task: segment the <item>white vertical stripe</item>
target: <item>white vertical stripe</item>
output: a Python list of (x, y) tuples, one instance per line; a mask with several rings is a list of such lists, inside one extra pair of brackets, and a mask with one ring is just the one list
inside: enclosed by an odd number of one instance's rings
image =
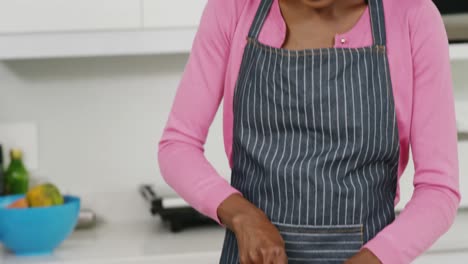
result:
[[(257, 116), (257, 94), (256, 92), (261, 90), (261, 86), (259, 84), (261, 81), (263, 74), (263, 64), (261, 67), (259, 64), (262, 58), (266, 58), (265, 54), (262, 50), (258, 53), (258, 57), (256, 65), (256, 69), (254, 72), (254, 85), (253, 89), (250, 93), (253, 97), (253, 105), (248, 104), (248, 107), (252, 109), (253, 111), (252, 115), (248, 119), (253, 121), (254, 126), (255, 140), (253, 146), (251, 156), (253, 159), (257, 159), (256, 149), (257, 149), (259, 133), (258, 132), (257, 125), (259, 118), (255, 116)], [(249, 169), (252, 164), (251, 183), (251, 189), (252, 199), (258, 208), (261, 204), (260, 199), (260, 190), (255, 185), (260, 182), (261, 176), (257, 172), (256, 162), (249, 160)], [(250, 134), (252, 132), (249, 125)]]
[[(287, 172), (288, 163), (289, 163), (292, 156), (294, 143), (294, 129), (295, 131), (292, 121), (292, 108), (291, 83), (290, 74), (291, 70), (290, 61), (291, 55), (289, 49), (288, 52), (288, 62), (287, 71), (288, 79), (287, 77), (288, 85), (288, 96), (289, 116), (290, 126), (292, 137), (288, 158), (284, 165), (284, 172), (283, 177), (290, 177), (291, 183), (291, 187), (292, 195), (291, 200), (292, 208), (290, 216), (291, 216), (291, 220), (292, 222), (293, 210), (294, 212), (295, 196), (294, 175), (294, 171), (291, 171), (291, 175), (288, 175)], [(286, 218), (288, 214), (288, 199), (286, 202), (286, 209), (284, 217), (284, 222), (286, 222)]]
[[(277, 64), (277, 58), (278, 56), (276, 52), (275, 54), (275, 59), (272, 77), (273, 79), (272, 86), (273, 84), (272, 90), (273, 88), (273, 100), (276, 100), (276, 90), (277, 90), (275, 78), (276, 74)], [(273, 162), (275, 161), (278, 151), (280, 143), (280, 139), (278, 137), (278, 142), (277, 142), (275, 151), (272, 159), (271, 160), (270, 167), (270, 171), (273, 173)], [(279, 208), (276, 209), (278, 213), (278, 218), (277, 218), (279, 221), (279, 215), (281, 211), (281, 201), (282, 201), (281, 197), (281, 193), (282, 192), (278, 191), (278, 196)], [(276, 131), (279, 131), (277, 107), (274, 107), (275, 118), (274, 118), (276, 125)], [(277, 180), (276, 185), (279, 191), (280, 182), (279, 175), (277, 172), (276, 178)], [(274, 192), (273, 187), (272, 185), (272, 192)], [(272, 138), (273, 140), (273, 135)]]
[[(360, 194), (361, 194), (360, 198), (361, 200), (359, 204), (361, 209), (359, 210), (360, 212), (359, 218), (361, 219), (362, 218), (362, 211), (363, 203), (362, 205), (363, 193), (363, 187), (361, 181), (361, 175), (358, 173), (356, 173), (356, 177), (359, 185)], [(354, 93), (355, 88), (354, 85), (354, 81), (351, 81), (351, 86), (353, 102), (352, 106), (353, 110), (353, 127), (356, 128), (356, 107)], [(355, 219), (355, 214), (356, 208), (355, 210), (356, 202), (356, 190), (355, 188), (354, 197), (353, 218), (353, 222), (356, 218)], [(355, 74), (354, 73), (353, 71), (354, 59), (352, 51), (350, 52), (351, 58), (351, 75)], [(353, 149), (355, 149), (356, 139), (356, 129), (353, 129)], [(356, 164), (357, 164), (361, 151), (362, 147), (358, 147), (359, 150), (358, 155), (355, 159), (356, 159)], [(358, 223), (363, 223), (361, 221)], [(361, 87), (359, 87), (360, 91)], [(361, 112), (362, 114), (362, 110), (361, 108)]]
[[(389, 132), (390, 126), (389, 121), (391, 121), (390, 118), (394, 115), (390, 112), (391, 100), (391, 95), (390, 90), (391, 88), (389, 80), (388, 82), (387, 66), (386, 61), (386, 57), (384, 54), (383, 59), (383, 66), (385, 74), (385, 77), (384, 88), (386, 92), (386, 110), (385, 133), (385, 141), (386, 141), (384, 154), (385, 160), (389, 161), (388, 162), (392, 161), (393, 141), (393, 130), (392, 133), (392, 137), (389, 137)], [(391, 179), (392, 175), (390, 170), (389, 172), (390, 173), (386, 178), (386, 185), (385, 183), (386, 190), (390, 190)], [(389, 144), (390, 145), (390, 149), (388, 149)], [(391, 142), (388, 141), (391, 140)], [(388, 193), (390, 192), (385, 192)]]
[[(339, 92), (338, 77), (339, 67), (338, 54), (337, 49), (334, 49), (336, 62), (335, 65), (336, 66), (335, 71), (335, 89), (336, 111), (337, 117), (336, 122), (337, 128), (336, 126), (336, 131), (338, 135), (338, 145), (335, 151), (333, 161), (337, 161), (337, 155), (341, 145), (341, 137), (340, 133), (341, 129), (340, 124), (340, 115)], [(338, 194), (337, 204), (338, 202), (337, 211), (337, 220), (336, 224), (340, 224), (340, 220), (339, 218), (340, 214), (341, 186), (339, 179), (340, 175), (340, 166), (343, 159), (339, 159), (337, 169), (335, 172), (336, 184), (338, 188)], [(335, 209), (333, 202), (333, 198), (334, 194), (333, 192), (331, 197), (330, 212), (330, 225), (332, 224), (333, 218), (333, 209)], [(331, 171), (333, 171), (331, 167), (329, 174), (329, 178), (332, 179)], [(347, 125), (345, 125), (345, 129), (347, 132)], [(346, 104), (345, 106), (345, 112), (346, 110)], [(346, 121), (346, 115), (345, 117), (345, 123)], [(344, 79), (344, 83), (346, 82)], [(333, 167), (332, 165), (329, 166)], [(331, 111), (330, 114), (331, 117)], [(344, 86), (345, 88), (345, 83)], [(347, 139), (346, 142), (347, 144)]]
[[(391, 102), (391, 99), (389, 95), (389, 91), (390, 87), (388, 87), (386, 79), (382, 85), (381, 70), (378, 73), (379, 79), (380, 95), (381, 115), (383, 115), (383, 96), (387, 96), (385, 103), (386, 107), (385, 128), (383, 128), (385, 131), (385, 140), (389, 140), (388, 133), (388, 122), (390, 122), (389, 117), (389, 113), (390, 111), (389, 106)], [(381, 171), (381, 175), (385, 177), (381, 182), (381, 192), (383, 202), (386, 209), (389, 217), (392, 215), (392, 209), (390, 205), (384, 197), (388, 197), (389, 189), (388, 190), (389, 185), (385, 183), (389, 181), (390, 176), (391, 178), (391, 173), (386, 166), (380, 166)], [(385, 144), (384, 138), (380, 137), (381, 141), (384, 141), (385, 149), (384, 151), (380, 150), (382, 155), (381, 159), (384, 160), (386, 159), (387, 151), (387, 146), (390, 144)], [(379, 61), (379, 69), (383, 68), (385, 72), (385, 77), (387, 77), (386, 70), (387, 72), (387, 67), (385, 64), (385, 59)], [(379, 53), (376, 58), (387, 57)], [(379, 119), (381, 120), (380, 126), (382, 127), (383, 116)]]
[[(398, 146), (399, 142), (396, 142), (398, 137), (399, 136), (395, 135), (396, 112), (394, 100), (393, 103), (393, 110), (391, 114), (392, 124), (391, 132), (392, 131), (390, 139), (391, 139), (391, 147), (389, 151), (388, 157), (389, 161), (393, 162), (396, 161), (394, 166), (398, 165), (398, 159), (394, 159), (398, 157), (394, 157), (393, 153), (399, 154), (398, 148), (394, 150), (394, 146)], [(385, 70), (385, 75), (387, 86), (387, 98), (392, 99), (393, 92), (392, 89), (391, 81), (390, 77), (388, 73), (388, 65), (387, 56), (384, 56)], [(392, 187), (391, 188), (392, 191), (395, 186), (392, 185), (394, 180), (396, 176), (397, 177), (394, 172), (394, 168), (391, 168), (389, 178), (388, 188)], [(394, 213), (394, 206), (392, 206), (392, 210)], [(390, 112), (390, 110), (387, 111)]]
[[(375, 157), (376, 154), (375, 151), (377, 147), (376, 144), (376, 139), (378, 134), (377, 131), (377, 116), (374, 116), (374, 131), (372, 147), (372, 152), (371, 157)], [(375, 178), (372, 171), (372, 166), (369, 166), (369, 171), (372, 175), (373, 180), (374, 194), (377, 199), (379, 198), (377, 187), (378, 183), (378, 177), (377, 179), (377, 183), (375, 182)], [(376, 99), (376, 90), (375, 92), (376, 87), (376, 83), (374, 79), (374, 75), (372, 70), (371, 74), (372, 84), (373, 98)], [(382, 223), (379, 211), (375, 214), (377, 215), (377, 219), (379, 223), (379, 227), (382, 227)], [(374, 54), (370, 53), (371, 61), (371, 69), (375, 69), (374, 66), (373, 58)], [(377, 113), (377, 108), (375, 100), (374, 102), (374, 109), (373, 114)], [(378, 201), (377, 204), (380, 205), (380, 201)], [(375, 205), (372, 209), (376, 209)], [(381, 208), (377, 205), (377, 209)]]
[[(250, 108), (251, 100), (250, 102), (252, 88), (252, 84), (251, 84), (249, 85), (248, 86), (249, 90), (247, 93), (247, 99), (246, 103), (247, 107), (246, 106), (247, 112), (247, 119), (246, 117), (247, 123), (247, 142), (246, 151), (250, 151), (251, 147), (250, 146), (251, 136), (252, 132), (250, 124), (250, 118), (251, 114), (250, 112), (251, 106)], [(253, 200), (253, 192), (252, 188), (253, 174), (250, 173), (250, 169), (251, 163), (248, 159), (246, 159), (247, 167), (245, 171), (243, 172), (246, 174), (245, 177), (249, 177), (244, 180), (247, 182), (247, 197), (251, 200)]]
[[(332, 137), (333, 137), (332, 132), (331, 108), (331, 100), (330, 83), (331, 71), (330, 67), (331, 63), (330, 58), (331, 57), (329, 49), (327, 49), (328, 65), (328, 69), (327, 88), (328, 92), (327, 96), (328, 100), (328, 108), (329, 118), (328, 122), (329, 132), (330, 144), (328, 148), (327, 152), (325, 156), (325, 160), (327, 160), (333, 146), (333, 142)], [(326, 198), (326, 191), (325, 174), (324, 170), (325, 168), (325, 163), (322, 168), (322, 173), (321, 171), (323, 183), (323, 200), (322, 225), (326, 224), (325, 223), (325, 212), (327, 199)], [(330, 178), (330, 186), (331, 190), (330, 192), (332, 196), (333, 194), (333, 184)], [(320, 113), (323, 115), (324, 113), (325, 112)]]
[[(295, 177), (294, 173), (294, 169), (299, 158), (301, 152), (302, 138), (302, 129), (303, 125), (299, 123), (301, 123), (300, 117), (299, 98), (299, 81), (298, 74), (299, 70), (298, 63), (300, 57), (299, 56), (298, 51), (296, 51), (295, 81), (296, 93), (296, 106), (297, 122), (300, 124), (298, 125), (299, 131), (299, 144), (296, 157), (292, 165), (292, 177)], [(299, 182), (299, 186), (298, 190), (299, 194), (298, 203), (298, 224), (300, 224), (301, 214), (302, 184), (302, 176), (301, 167), (299, 167), (299, 172), (297, 176), (299, 177), (298, 184)], [(294, 206), (297, 202), (296, 199), (293, 199), (293, 208), (291, 216), (291, 219), (293, 219), (294, 211)], [(293, 146), (293, 144), (290, 145)]]
[[(392, 146), (396, 146), (397, 148), (394, 152), (395, 156), (394, 159), (396, 160), (395, 164), (396, 162), (395, 166), (398, 166), (399, 164), (400, 151), (399, 136), (397, 124), (397, 119), (396, 102), (395, 98), (394, 98), (393, 125), (392, 131), (397, 135), (393, 135), (392, 133), (392, 139), (393, 137), (394, 141), (392, 141)], [(389, 65), (388, 62), (386, 63), (387, 67)], [(393, 89), (393, 86), (390, 86), (391, 89)], [(390, 90), (392, 93), (393, 96), (393, 90)], [(391, 76), (388, 76), (388, 78), (391, 78)], [(387, 56), (384, 57), (387, 59)], [(388, 70), (388, 68), (385, 69)]]
[[(307, 104), (307, 90), (311, 88), (307, 86), (307, 57), (305, 51), (304, 53), (303, 78), (304, 78), (303, 87), (303, 107), (305, 120), (306, 136), (305, 153), (301, 161), (299, 166), (299, 170), (300, 182), (302, 182), (302, 170), (303, 164), (306, 158), (308, 158), (309, 146), (309, 130), (307, 113), (308, 109)], [(308, 198), (309, 200), (309, 172), (310, 171), (306, 170), (306, 185), (307, 191), (306, 210), (309, 210), (308, 204), (309, 204)], [(302, 187), (299, 189), (301, 190), (299, 198), (299, 213), (298, 224), (304, 224), (301, 220), (302, 199)], [(306, 218), (308, 218), (308, 214), (306, 211)], [(302, 138), (302, 132), (301, 135)], [(299, 100), (298, 103), (299, 105)]]
[[(245, 191), (245, 181), (246, 183), (245, 177), (246, 176), (242, 174), (245, 168), (245, 160), (244, 155), (241, 155), (240, 151), (241, 151), (243, 147), (239, 144), (239, 152), (238, 150), (239, 160), (240, 164), (242, 164), (242, 168), (240, 168), (238, 173), (243, 175), (241, 175), (237, 175), (237, 177), (242, 177), (243, 181), (241, 181), (241, 189)], [(240, 102), (244, 101), (245, 95), (245, 91), (246, 91), (245, 87), (247, 83), (246, 81), (250, 73), (251, 68), (253, 63), (252, 62), (248, 62), (248, 69), (247, 74), (243, 77), (244, 79), (244, 83), (242, 87), (238, 87), (237, 89), (241, 89), (242, 95), (238, 100)], [(244, 121), (244, 107), (241, 103), (238, 107), (239, 110), (240, 108), (239, 127), (241, 136), (241, 140), (239, 141), (243, 142), (244, 136), (243, 119)]]
[[(307, 167), (307, 206), (306, 217), (307, 221), (306, 222), (309, 226), (310, 214), (310, 208), (309, 204), (310, 200), (310, 183), (309, 179), (310, 165), (311, 160), (315, 157), (315, 155), (317, 148), (317, 138), (316, 134), (315, 115), (315, 91), (316, 93), (315, 86), (315, 80), (314, 76), (315, 68), (314, 66), (315, 56), (311, 56), (311, 85), (310, 83), (311, 89), (311, 100), (312, 104), (310, 106), (312, 109), (312, 116), (314, 144), (313, 143), (314, 148), (313, 152), (311, 156), (308, 160)], [(316, 220), (317, 202), (317, 174), (314, 175), (315, 179), (314, 183), (315, 189), (315, 212), (314, 217)]]
[[(368, 114), (367, 117), (367, 122), (363, 122), (363, 133), (367, 134), (366, 146), (366, 150), (364, 158), (364, 161), (367, 161), (371, 141), (370, 138), (371, 133), (370, 120), (370, 114)], [(369, 82), (369, 76), (368, 78), (369, 71), (367, 63), (368, 58), (371, 57), (372, 54), (367, 53), (367, 57), (364, 57), (364, 62), (366, 78), (365, 77), (366, 83), (367, 106), (367, 112), (370, 113), (370, 108), (369, 91), (370, 87)], [(365, 226), (367, 236), (370, 232), (369, 229), (369, 225), (372, 225), (373, 230), (372, 234), (375, 234), (376, 229), (374, 220), (370, 222)], [(367, 209), (367, 216), (370, 217), (370, 208), (375, 208), (375, 199), (371, 199), (372, 201), (372, 207), (368, 206)], [(372, 188), (367, 188), (367, 195), (370, 196), (372, 192)], [(369, 186), (372, 187), (374, 184), (374, 180), (371, 174), (369, 174), (371, 176), (372, 184)], [(368, 174), (367, 176), (365, 173), (364, 177), (367, 179)], [(367, 131), (364, 130), (364, 128), (367, 128)]]
[[(241, 83), (244, 77), (246, 69), (241, 69), (234, 91), (233, 104), (233, 119), (234, 133), (236, 133), (236, 130), (239, 129), (239, 120), (241, 117), (240, 110), (241, 106), (236, 104), (239, 100), (240, 95), (242, 91), (240, 91)], [(240, 185), (239, 186), (240, 178), (235, 172), (237, 164), (236, 159), (242, 159), (239, 155), (239, 145), (237, 141), (234, 137), (237, 135), (233, 134), (233, 145), (232, 149), (231, 158), (233, 161), (233, 166), (231, 174), (231, 184), (235, 186), (239, 189)], [(244, 56), (242, 60), (245, 61), (249, 54), (248, 46), (246, 46), (246, 50), (244, 52)], [(245, 62), (241, 63), (245, 65)], [(244, 66), (240, 68), (245, 68)]]
[[(363, 125), (364, 120), (363, 109), (362, 86), (361, 80), (360, 61), (360, 55), (358, 51), (356, 52), (357, 56), (357, 59), (358, 83), (360, 99), (360, 121), (362, 127)], [(361, 145), (359, 148), (359, 152), (356, 158), (356, 162), (354, 168), (356, 170), (359, 164), (359, 159), (360, 159), (363, 147), (363, 144), (369, 144), (364, 142), (364, 136), (363, 129), (360, 134), (361, 134)], [(360, 175), (360, 172), (358, 175), (358, 179), (362, 176), (363, 176), (365, 183), (366, 181), (366, 186), (365, 190), (368, 191), (369, 189), (369, 184), (367, 178), (365, 175)], [(364, 205), (362, 203), (365, 201), (361, 201), (360, 219), (360, 223), (364, 222), (363, 221), (363, 209)], [(366, 198), (366, 205), (365, 203), (366, 208), (369, 208), (369, 196), (367, 193)], [(361, 184), (361, 196), (363, 199), (364, 195), (364, 190)]]
[[(248, 80), (254, 63), (253, 49), (252, 44), (249, 43), (250, 49), (252, 51), (250, 55), (250, 58), (247, 63), (248, 67), (247, 74), (243, 77), (244, 79), (244, 83), (241, 90), (242, 92), (242, 96), (239, 100), (239, 102), (243, 102), (245, 99), (245, 93), (247, 89)], [(245, 109), (244, 105), (238, 105), (241, 110), (241, 119), (239, 125), (241, 132), (241, 142), (244, 142), (244, 125), (243, 127), (244, 121), (244, 113)], [(246, 189), (247, 179), (248, 175), (238, 175), (238, 177), (242, 177), (243, 180), (241, 189), (245, 191)], [(240, 155), (240, 157), (238, 157), (243, 159), (243, 161), (240, 160), (241, 164), (242, 164), (242, 168), (240, 171), (241, 174), (244, 174), (245, 170), (246, 160), (244, 156), (245, 155)], [(244, 148), (241, 146), (239, 146), (239, 148)]]
[[(394, 102), (393, 108), (394, 107), (393, 113), (392, 132), (392, 151), (395, 155), (392, 160), (395, 160), (394, 168), (392, 168), (397, 170), (394, 174), (398, 172), (399, 159), (400, 155), (400, 150), (399, 137), (397, 123), (396, 101), (394, 97), (393, 96)], [(386, 66), (386, 75), (389, 81), (391, 84), (390, 80), (391, 76), (387, 73), (389, 65), (387, 56), (385, 56)], [(393, 94), (393, 90), (390, 90), (391, 94), (391, 97)], [(393, 151), (393, 147), (394, 145), (397, 149)], [(390, 84), (390, 89), (394, 89), (393, 88)], [(397, 175), (394, 176), (397, 177)]]
[[(317, 174), (317, 170), (319, 158), (316, 158), (315, 173), (315, 185), (316, 189), (315, 194), (315, 210), (314, 221), (314, 225), (317, 225), (317, 219), (318, 217), (317, 210), (318, 204), (317, 206), (318, 200), (318, 189)], [(319, 99), (322, 100), (322, 77), (322, 68), (323, 60), (322, 49), (319, 50), (320, 54), (319, 69), (320, 82), (319, 88), (318, 86), (320, 92)], [(320, 112), (321, 124), (322, 134), (323, 134), (323, 104), (320, 104)], [(324, 136), (322, 135), (322, 139), (321, 150), (319, 156), (319, 157), (323, 154), (324, 148)], [(322, 178), (323, 184), (325, 184), (324, 180), (322, 174)], [(323, 193), (326, 190), (322, 190)]]
[[(345, 116), (345, 127), (346, 147), (348, 144), (348, 136), (349, 138), (348, 131), (348, 120), (347, 115), (348, 117), (347, 108), (348, 108), (347, 104), (346, 89), (347, 91), (346, 80), (346, 72), (347, 71), (343, 70), (343, 85), (345, 104), (344, 102)], [(348, 222), (348, 205), (349, 189), (347, 184), (346, 183), (346, 177), (344, 177), (343, 185), (344, 184), (345, 185), (346, 193), (344, 217), (344, 224), (346, 225)], [(345, 173), (347, 173), (348, 171), (349, 160), (346, 164), (345, 169)], [(343, 52), (344, 64), (344, 68), (346, 65), (346, 59), (344, 51), (341, 52)]]
[[(283, 128), (283, 131), (287, 130), (285, 128), (284, 105), (284, 91), (283, 86), (284, 82), (281, 78), (280, 82), (281, 98), (282, 122)], [(286, 148), (286, 138), (284, 137), (283, 136), (284, 140), (283, 149), (277, 168), (277, 177), (279, 180), (279, 170), (283, 160)], [(280, 193), (282, 192), (281, 187), (285, 188), (287, 187), (286, 178), (284, 174), (283, 177), (284, 185), (278, 184), (279, 192)], [(285, 196), (284, 200), (286, 204), (285, 207), (287, 211), (288, 203), (288, 197), (287, 190), (284, 191)], [(280, 74), (284, 73), (283, 72), (283, 57), (285, 56), (280, 56), (281, 60), (280, 61)], [(281, 207), (280, 205), (280, 210), (278, 210), (279, 217), (280, 217), (280, 213), (282, 213)], [(285, 215), (286, 217), (286, 212)]]
[[(270, 119), (270, 104), (268, 100), (270, 98), (269, 96), (270, 84), (271, 82), (269, 80), (270, 74), (271, 58), (272, 54), (271, 50), (268, 51), (269, 55), (267, 72), (265, 84), (266, 95), (267, 103), (266, 101), (267, 111), (267, 117), (269, 132), (270, 137), (269, 135), (270, 140), (268, 144), (268, 148), (264, 159), (263, 164), (266, 164), (271, 152), (272, 138), (273, 138), (272, 133), (272, 131)], [(268, 212), (268, 198), (272, 198), (269, 200), (271, 204), (271, 212), (267, 215), (271, 216), (275, 206), (275, 200), (271, 176), (271, 170), (269, 170), (266, 172), (269, 174), (264, 176), (269, 178), (270, 188), (271, 197), (266, 196), (268, 197), (265, 199), (265, 213), (267, 213)], [(267, 193), (267, 184), (265, 183), (264, 185), (265, 189), (265, 193)], [(263, 108), (261, 105), (261, 110), (263, 113)], [(263, 129), (263, 133), (265, 136), (265, 133)], [(262, 143), (262, 147), (263, 149), (263, 145)]]
[[(352, 218), (354, 222), (354, 212), (356, 209), (356, 187), (354, 183), (353, 176), (354, 175), (349, 175), (349, 180), (351, 181), (351, 185), (353, 189), (352, 193), (353, 193), (354, 197), (353, 198), (353, 208), (352, 213), (353, 211), (353, 216)], [(352, 79), (351, 81), (351, 88), (353, 108), (353, 127), (355, 127), (356, 119), (355, 121), (354, 111), (355, 107), (354, 102), (354, 87)], [(354, 137), (353, 144), (351, 149), (354, 150), (355, 145), (356, 137), (354, 129), (353, 130), (353, 135)], [(346, 55), (343, 50), (344, 65), (346, 65)], [(345, 172), (348, 172), (349, 163), (349, 159), (347, 163), (346, 162), (346, 167)], [(350, 74), (352, 75), (353, 64), (351, 62), (351, 70)], [(346, 138), (348, 138), (348, 132), (346, 129)], [(348, 114), (346, 110), (344, 115), (348, 116)], [(348, 123), (346, 118), (346, 127), (348, 127)], [(345, 105), (347, 105), (347, 101), (345, 99)], [(346, 221), (347, 221), (348, 217), (345, 217)], [(346, 204), (348, 201), (348, 199), (346, 199)], [(348, 210), (346, 210), (346, 215), (348, 212)], [(344, 223), (347, 224), (347, 222)]]
[[(252, 114), (250, 111), (252, 109), (251, 105), (251, 101), (252, 93), (255, 93), (255, 89), (257, 84), (258, 66), (258, 63), (260, 59), (260, 56), (254, 56), (255, 58), (254, 78), (253, 85), (254, 86), (252, 89), (252, 83), (249, 84), (249, 90), (247, 94), (246, 109), (247, 107), (247, 123), (248, 129), (247, 127), (248, 133), (246, 150), (248, 151), (252, 150), (254, 153), (255, 146), (255, 142), (253, 148), (251, 148), (251, 143), (250, 143), (252, 135), (252, 130), (250, 121)], [(252, 163), (250, 160), (246, 160), (247, 168), (245, 172), (247, 177), (249, 177), (248, 182), (247, 191), (248, 189), (248, 196), (254, 203), (254, 197), (255, 191), (252, 186), (255, 176), (250, 170)], [(255, 95), (253, 95), (254, 99), (255, 101)], [(247, 178), (246, 181), (247, 183)]]
[[(381, 72), (383, 65), (382, 57), (381, 53), (376, 53), (377, 65), (378, 71), (377, 76), (378, 74), (380, 107), (379, 128), (379, 150), (377, 159), (381, 161), (384, 157), (386, 151), (384, 153), (383, 149), (382, 144), (386, 145), (383, 137), (384, 131), (383, 123), (384, 117), (383, 117), (385, 109), (384, 108), (384, 104), (388, 105), (389, 101), (388, 100), (384, 101), (383, 99), (384, 93), (384, 87), (382, 87)], [(376, 174), (379, 175), (381, 179), (379, 181), (378, 190), (379, 196), (380, 194), (382, 204), (380, 205), (384, 207), (380, 209), (382, 213), (385, 208), (389, 214), (391, 213), (389, 206), (384, 197), (383, 188), (386, 179), (385, 178), (389, 176), (387, 174), (384, 166), (379, 166), (380, 174), (378, 171), (376, 166)], [(389, 139), (386, 136), (385, 140)]]
[[(395, 105), (394, 114), (392, 128), (392, 136), (393, 140), (392, 141), (392, 145), (393, 145), (397, 148), (394, 152), (395, 155), (392, 160), (396, 161), (395, 162), (394, 167), (393, 169), (397, 170), (395, 173), (394, 171), (395, 175), (398, 171), (399, 159), (400, 154), (400, 150), (399, 137), (397, 123), (396, 107)], [(397, 177), (397, 175), (394, 176)]]
[[(262, 52), (263, 58), (259, 79), (260, 77), (259, 85), (258, 89), (258, 92), (260, 103), (259, 111), (260, 115), (260, 124), (262, 131), (261, 135), (262, 141), (258, 154), (258, 158), (260, 159), (264, 145), (265, 141), (265, 131), (263, 121), (262, 92), (267, 85), (262, 85), (263, 75), (263, 70), (265, 65), (266, 57), (266, 52)], [(258, 177), (258, 207), (260, 207), (261, 209), (262, 199), (261, 186), (262, 188), (261, 182), (263, 179), (263, 185), (264, 187), (267, 175), (261, 175), (262, 171), (259, 167), (258, 173), (256, 173), (256, 177)], [(255, 130), (258, 134), (257, 123), (259, 122), (255, 122)], [(263, 209), (266, 213), (267, 208), (267, 204), (265, 201), (265, 207)], [(266, 202), (268, 199), (268, 197), (264, 197)], [(258, 136), (256, 139), (256, 144), (257, 142)], [(255, 116), (252, 118), (257, 119)], [(256, 104), (254, 99), (254, 105)], [(255, 106), (254, 109), (258, 109)], [(267, 195), (266, 193), (265, 191), (265, 195)], [(262, 172), (265, 173), (265, 171)], [(268, 71), (267, 74), (268, 76)], [(254, 166), (257, 167), (259, 166)]]
[[(257, 57), (254, 74), (253, 86), (251, 86), (249, 93), (247, 106), (249, 110), (252, 110), (252, 113), (248, 115), (248, 123), (249, 133), (255, 138), (253, 144), (253, 148), (248, 147), (248, 151), (251, 151), (251, 157), (255, 159), (255, 150), (257, 146), (258, 133), (256, 128), (257, 126), (257, 118), (255, 118), (256, 112), (256, 99), (257, 97), (256, 92), (258, 89), (257, 84), (257, 80), (259, 68), (259, 62), (262, 56), (262, 52), (260, 52)], [(259, 193), (255, 188), (256, 183), (259, 178), (255, 171), (256, 167), (254, 162), (250, 159), (248, 159), (248, 165), (247, 170), (250, 177), (250, 181), (249, 185), (250, 189), (250, 194), (252, 198), (252, 203), (256, 204), (258, 199), (255, 198), (255, 195)], [(255, 128), (252, 132), (251, 125), (251, 120)], [(253, 104), (250, 103), (250, 97), (253, 97)]]

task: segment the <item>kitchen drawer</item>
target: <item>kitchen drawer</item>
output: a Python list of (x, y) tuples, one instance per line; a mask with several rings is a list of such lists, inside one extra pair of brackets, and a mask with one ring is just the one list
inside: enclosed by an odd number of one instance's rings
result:
[(409, 200), (410, 200), (413, 193), (414, 187), (413, 185), (414, 171), (413, 161), (411, 155), (410, 156), (407, 167), (404, 172), (400, 179), (399, 185), (400, 189), (400, 201), (396, 207), (398, 210), (402, 210)]
[(416, 264), (438, 264), (442, 263), (459, 264), (464, 264), (468, 263), (468, 252), (443, 252), (445, 253), (440, 252), (442, 253), (436, 253), (426, 254), (416, 259), (413, 263)]
[(150, 264), (161, 263), (180, 264), (184, 264), (188, 263), (193, 264), (214, 264), (219, 262), (220, 257), (220, 253), (195, 253), (191, 254), (190, 253), (186, 254), (183, 254), (168, 256), (153, 257), (149, 256), (133, 258), (117, 259), (103, 260), (98, 263), (103, 264)]
[(459, 153), (460, 175), (460, 186), (462, 198), (461, 206), (466, 207), (468, 208), (468, 141), (463, 141), (459, 143)]
[(151, 28), (167, 28), (190, 27), (197, 27), (207, 1), (208, 0), (173, 0), (169, 1), (165, 0), (143, 0), (144, 20), (144, 27)]
[[(458, 145), (459, 158), (460, 172), (460, 189), (462, 197), (461, 206), (468, 208), (468, 145), (468, 141), (460, 141)], [(413, 184), (414, 170), (413, 161), (410, 156), (410, 159), (408, 165), (400, 181), (400, 202), (397, 207), (397, 209), (403, 209), (406, 204), (411, 198), (414, 189)]]
[(136, 0), (28, 0), (0, 0), (0, 33), (22, 33), (52, 31), (81, 31), (98, 30), (121, 29), (135, 29), (141, 27), (141, 2)]

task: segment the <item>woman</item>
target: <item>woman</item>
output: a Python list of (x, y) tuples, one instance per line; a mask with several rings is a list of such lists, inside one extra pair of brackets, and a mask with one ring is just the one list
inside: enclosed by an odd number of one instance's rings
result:
[[(440, 15), (431, 0), (299, 0), (209, 0), (205, 11), (159, 147), (159, 163), (163, 178), (195, 208), (227, 228), (220, 263), (409, 263), (424, 251), (451, 226), (459, 203), (457, 144), (447, 38)], [(226, 152), (232, 172), (230, 185), (217, 173), (202, 153), (207, 133), (222, 98), (224, 98), (224, 139)], [(414, 195), (402, 213), (395, 219), (394, 206), (398, 199), (398, 180), (407, 164), (411, 145), (416, 172), (414, 176)]]

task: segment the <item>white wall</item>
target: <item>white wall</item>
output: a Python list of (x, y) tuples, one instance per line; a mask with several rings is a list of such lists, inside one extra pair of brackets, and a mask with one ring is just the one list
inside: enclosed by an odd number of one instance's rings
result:
[(467, 60), (463, 60), (461, 61), (457, 61), (452, 63), (452, 73), (454, 82), (454, 86), (455, 96), (459, 104), (460, 103), (464, 103), (468, 106), (468, 74), (467, 76), (468, 68), (468, 62)]
[[(90, 197), (99, 192), (114, 194), (131, 192), (138, 196), (137, 187), (143, 183), (154, 183), (159, 191), (166, 193), (171, 192), (161, 177), (157, 165), (157, 143), (161, 136), (179, 80), (187, 59), (187, 55), (169, 56), (92, 58), (13, 61), (0, 63), (0, 122), (36, 121), (39, 129), (39, 170), (36, 174), (47, 178), (69, 191)], [(211, 129), (206, 148), (208, 157), (223, 176), (229, 176), (229, 168), (224, 154), (221, 119), (218, 114)], [(120, 198), (122, 204), (125, 198)]]
[[(171, 192), (159, 174), (156, 158), (157, 144), (167, 117), (177, 85), (187, 59), (186, 55), (167, 56), (60, 59), (15, 61), (0, 63), (0, 122), (36, 121), (39, 129), (39, 175), (47, 178), (74, 193), (83, 195), (94, 206), (110, 212), (119, 207), (101, 199), (96, 195), (101, 192), (109, 193), (111, 200), (120, 206), (128, 202), (127, 208), (138, 207), (140, 211), (146, 210), (142, 204), (134, 204), (138, 196), (136, 187), (143, 183), (155, 183), (158, 190), (166, 193)], [(208, 158), (223, 176), (229, 177), (230, 173), (223, 147), (221, 117), (219, 112), (210, 131), (206, 148)], [(467, 74), (468, 62), (453, 63), (456, 96), (461, 104), (468, 104)], [(401, 189), (409, 199), (412, 178), (408, 177), (401, 183), (410, 187)], [(131, 194), (132, 201), (127, 201), (129, 197), (116, 197), (121, 192)]]

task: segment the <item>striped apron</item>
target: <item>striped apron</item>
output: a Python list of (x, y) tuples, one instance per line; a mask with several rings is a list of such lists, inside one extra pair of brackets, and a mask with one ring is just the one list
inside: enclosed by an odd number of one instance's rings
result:
[[(394, 201), (396, 193), (399, 141), (394, 103), (386, 51), (386, 35), (382, 0), (370, 0), (369, 5), (374, 45), (360, 48), (329, 48), (298, 50), (290, 50), (268, 46), (257, 41), (260, 31), (274, 1), (262, 0), (250, 30), (233, 99), (234, 122), (233, 127), (233, 162), (231, 184), (243, 194), (245, 198), (264, 211), (271, 221), (278, 229), (284, 240), (289, 263), (341, 263), (359, 251), (363, 245), (394, 220)], [(235, 235), (230, 230), (226, 231), (220, 263), (239, 263), (238, 249)]]

